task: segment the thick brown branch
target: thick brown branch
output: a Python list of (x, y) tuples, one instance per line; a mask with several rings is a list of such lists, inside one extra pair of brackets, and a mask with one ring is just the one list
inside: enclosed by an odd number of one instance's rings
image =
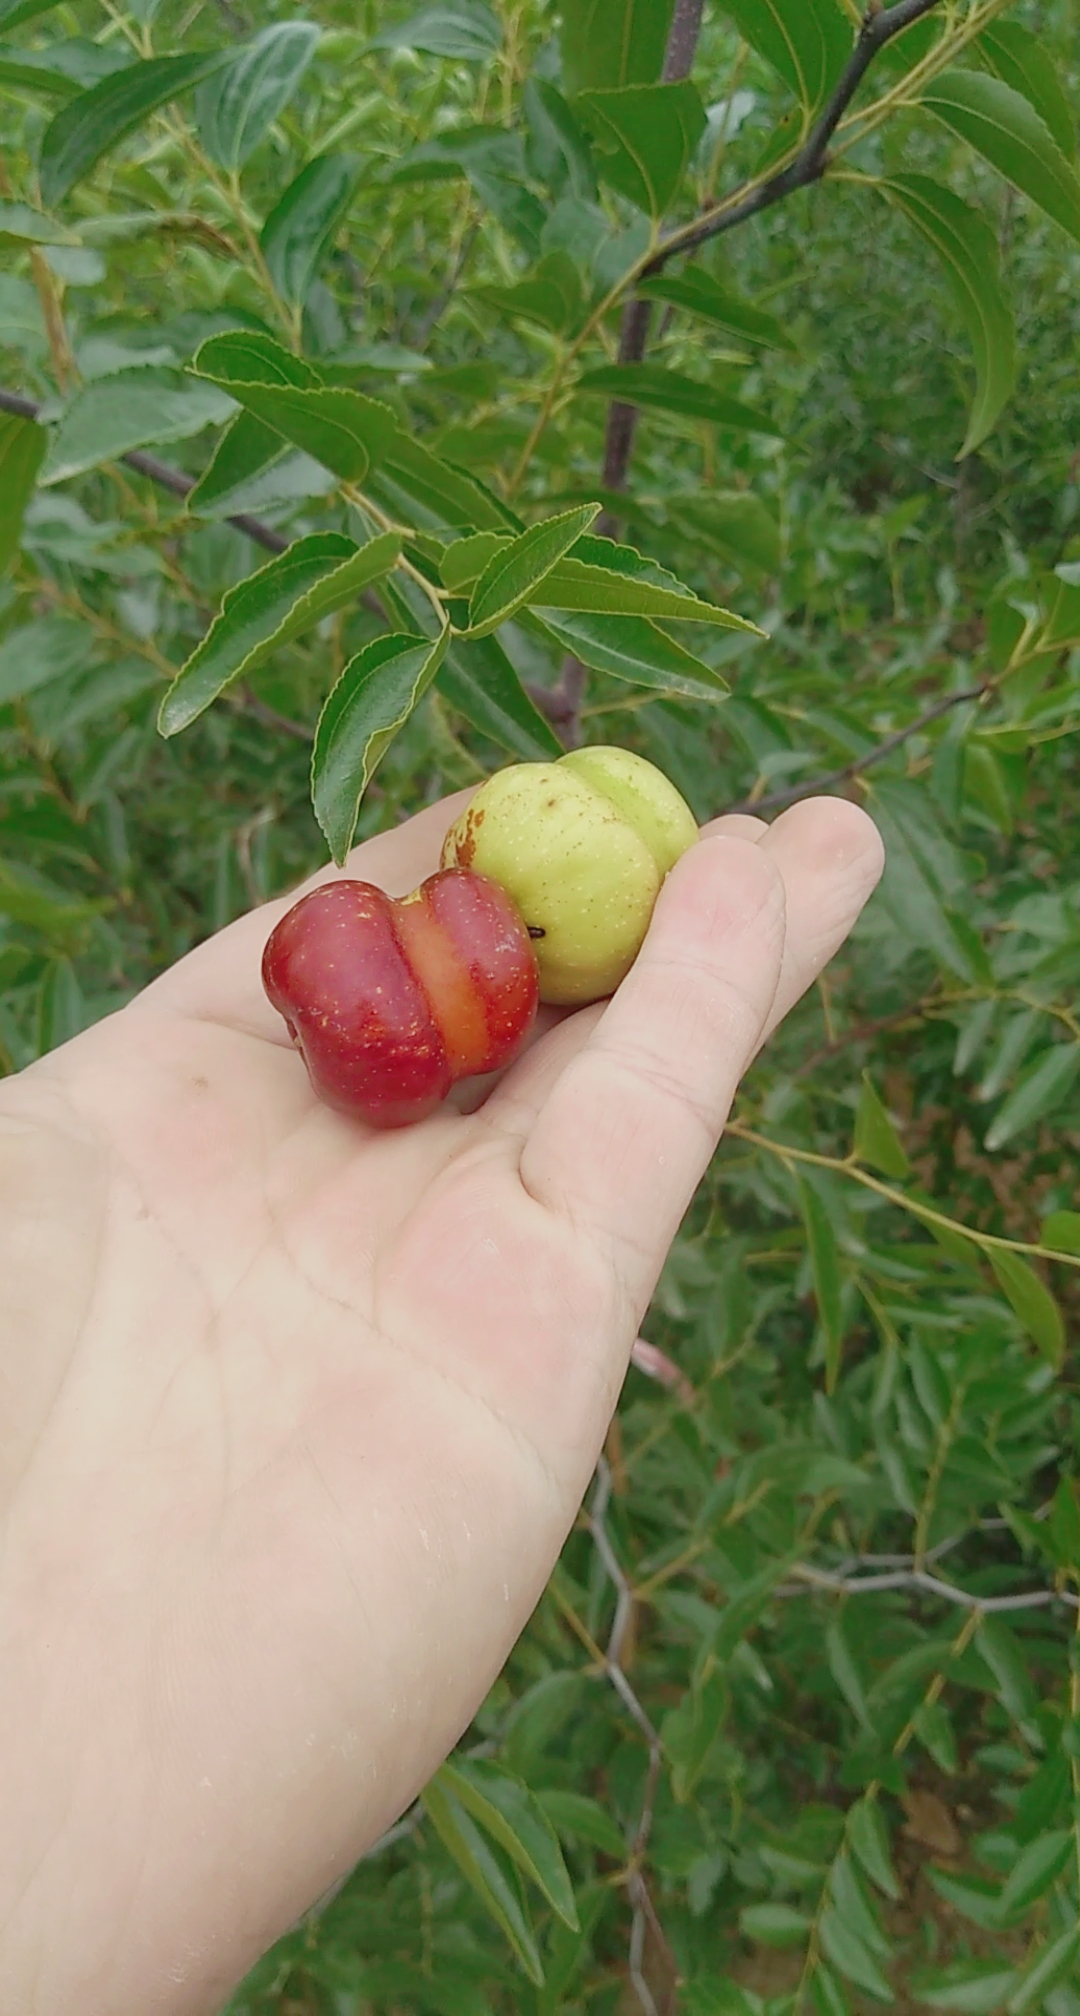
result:
[(821, 178), (828, 165), (828, 145), (874, 58), (887, 43), (939, 4), (939, 0), (900, 0), (888, 9), (872, 3), (868, 8), (854, 50), (828, 102), (802, 148), (789, 165), (738, 201), (733, 201), (720, 212), (708, 215), (695, 227), (675, 233), (643, 270), (643, 278), (659, 272), (670, 258), (692, 250)]
[(699, 38), (703, 11), (703, 0), (675, 0), (665, 53), (662, 75), (663, 82), (679, 82), (688, 77), (692, 68)]
[[(703, 10), (703, 0), (676, 0), (668, 37), (662, 74), (664, 83), (677, 83), (688, 77), (695, 57)], [(614, 492), (624, 489), (626, 483), (639, 409), (618, 399), (608, 409), (603, 470), (603, 485)], [(623, 312), (618, 357), (619, 364), (634, 364), (644, 359), (653, 308), (646, 299), (630, 300)], [(603, 536), (615, 537), (619, 523), (613, 513), (603, 513), (596, 530)]]
[[(616, 399), (608, 407), (603, 464), (603, 484), (611, 492), (620, 492), (626, 487), (639, 411), (635, 405)], [(687, 78), (692, 67), (701, 27), (704, 0), (675, 0), (661, 75), (664, 83), (676, 83)], [(572, 653), (563, 660), (560, 677), (552, 696), (558, 714), (548, 713), (568, 748), (580, 742), (579, 713), (587, 682), (587, 670)], [(653, 305), (645, 299), (630, 300), (623, 310), (618, 356), (620, 364), (640, 363), (646, 351)], [(605, 510), (596, 525), (598, 535), (610, 538), (618, 537), (619, 520), (615, 513)]]
[(817, 776), (789, 789), (758, 798), (750, 797), (726, 809), (738, 813), (757, 813), (780, 810), (803, 799), (851, 780), (882, 760), (927, 725), (958, 705), (982, 699), (995, 688), (996, 680), (988, 679), (981, 684), (947, 696), (930, 707), (903, 728), (896, 731), (864, 755), (833, 771)]

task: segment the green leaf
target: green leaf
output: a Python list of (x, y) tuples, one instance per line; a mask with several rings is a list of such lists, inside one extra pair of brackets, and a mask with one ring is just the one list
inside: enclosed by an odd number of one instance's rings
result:
[(405, 21), (383, 30), (372, 38), (371, 47), (405, 48), (454, 60), (484, 62), (498, 52), (503, 39), (501, 23), (484, 0), (454, 0), (454, 5), (433, 5), (425, 7)]
[(1034, 1728), (1036, 1745), (1042, 1747), (1037, 1731), (1038, 1702), (1026, 1659), (1017, 1636), (1000, 1617), (983, 1616), (978, 1625), (975, 1642), (978, 1651), (994, 1677), (999, 1697), (1007, 1712), (1024, 1732)]
[(739, 1914), (740, 1929), (745, 1937), (759, 1944), (781, 1949), (805, 1943), (813, 1922), (808, 1914), (781, 1902), (767, 1902), (743, 1907)]
[(38, 1052), (42, 1055), (70, 1040), (87, 1025), (86, 1002), (70, 959), (65, 956), (59, 956), (50, 961), (39, 995), (38, 1029)]
[(779, 319), (743, 300), (696, 267), (690, 266), (677, 275), (666, 271), (638, 283), (636, 291), (641, 296), (677, 307), (748, 341), (789, 350), (797, 347)]
[(1053, 1885), (1070, 1860), (1073, 1844), (1072, 1830), (1068, 1828), (1051, 1829), (1034, 1840), (1023, 1849), (1005, 1882), (1000, 1897), (1001, 1912), (1004, 1917), (1021, 1915)]
[[(500, 529), (520, 529), (519, 520), (481, 482), (437, 456), (395, 424), (389, 432), (379, 434), (375, 451), (379, 456), (369, 486), (372, 495), (388, 509), (416, 519), (417, 504), (431, 525), (440, 528), (467, 524)], [(390, 408), (379, 406), (381, 415), (389, 415)]]
[(373, 404), (351, 390), (320, 386), (297, 389), (233, 383), (229, 391), (250, 411), (345, 482), (362, 483), (370, 467), (368, 414), (365, 409)]
[(877, 1801), (867, 1795), (849, 1808), (846, 1821), (847, 1837), (853, 1852), (864, 1871), (884, 1894), (895, 1901), (902, 1895), (892, 1864), (887, 1830)]
[(0, 859), (0, 918), (39, 931), (49, 939), (62, 940), (76, 927), (87, 922), (100, 912), (102, 905), (74, 898), (42, 876), (18, 863)]
[(131, 64), (130, 52), (125, 49), (104, 46), (82, 37), (74, 37), (35, 49), (0, 47), (0, 83), (9, 83), (71, 99)]
[[(196, 515), (222, 509), (235, 492), (288, 455), (295, 453), (277, 432), (251, 413), (242, 409), (236, 413), (219, 439), (210, 462), (186, 500), (186, 511)], [(327, 473), (325, 486), (330, 487), (334, 479)]]
[(952, 1776), (958, 1768), (958, 1756), (955, 1737), (950, 1717), (939, 1701), (924, 1701), (916, 1711), (914, 1718), (915, 1730), (919, 1740), (941, 1770)]
[(370, 493), (395, 511), (416, 502), (439, 524), (518, 528), (513, 514), (473, 479), (440, 460), (403, 429), (389, 405), (351, 390), (326, 387), (315, 368), (260, 332), (238, 331), (210, 338), (197, 352), (192, 369), (225, 389), (264, 422), (345, 480), (359, 481), (371, 469)]
[(1005, 1249), (991, 1247), (986, 1253), (998, 1283), (1019, 1321), (1054, 1367), (1060, 1366), (1065, 1346), (1064, 1322), (1057, 1302), (1028, 1263), (1019, 1255)]
[(994, 2016), (1007, 2000), (1017, 1981), (1016, 1970), (1003, 1967), (1001, 1960), (974, 1960), (958, 1961), (946, 1967), (916, 1976), (911, 1987), (917, 2000), (933, 2008), (956, 2012), (956, 2016)]
[(289, 184), (264, 222), (259, 241), (270, 277), (281, 298), (298, 306), (304, 302), (325, 254), (351, 206), (360, 176), (360, 163), (355, 157), (328, 153), (312, 159)]
[(238, 329), (210, 337), (197, 351), (192, 367), (200, 375), (226, 386), (237, 383), (294, 389), (319, 388), (325, 382), (313, 366), (285, 348), (269, 335), (257, 330)]
[(655, 624), (637, 616), (571, 614), (545, 609), (536, 613), (544, 631), (591, 669), (664, 693), (714, 705), (725, 698), (730, 689), (724, 677), (680, 645)]
[(587, 504), (547, 519), (523, 532), (492, 555), (477, 580), (470, 599), (468, 636), (482, 636), (499, 626), (536, 595), (546, 576), (594, 521), (601, 508), (598, 504)]
[(234, 332), (208, 339), (198, 350), (191, 369), (221, 387), (267, 425), (312, 456), (344, 481), (360, 482), (370, 467), (371, 453), (396, 426), (390, 409), (349, 389), (325, 386), (312, 368), (271, 340), (254, 332)]
[(90, 626), (71, 617), (58, 615), (40, 618), (27, 627), (9, 632), (0, 645), (0, 707), (7, 706), (55, 680), (65, 678), (88, 667), (100, 653), (100, 646)]
[(762, 498), (750, 491), (711, 490), (706, 497), (673, 500), (668, 512), (679, 530), (710, 551), (717, 550), (729, 565), (734, 565), (742, 572), (776, 574), (783, 558), (780, 528), (772, 511)]
[(910, 1164), (890, 1116), (879, 1098), (868, 1072), (864, 1072), (856, 1115), (854, 1135), (854, 1152), (857, 1158), (888, 1176), (901, 1180), (910, 1173)]
[(978, 1877), (958, 1877), (943, 1869), (929, 1866), (926, 1873), (935, 1890), (951, 1905), (970, 1921), (984, 1930), (1000, 1933), (1003, 1929), (999, 1904), (999, 1888)]
[(1077, 138), (1073, 110), (1061, 83), (1058, 68), (1040, 37), (1020, 23), (1009, 20), (998, 20), (982, 31), (973, 45), (1000, 79), (1027, 98), (1050, 131), (1057, 146), (1067, 158), (1075, 157)]
[(1071, 164), (1060, 151), (1048, 126), (1025, 97), (999, 78), (956, 67), (941, 74), (923, 91), (920, 102), (1065, 229), (1075, 239), (1080, 242), (1080, 182)]
[(870, 1952), (885, 1964), (892, 1958), (892, 1949), (881, 1928), (869, 1893), (854, 1860), (848, 1852), (841, 1852), (834, 1860), (829, 1873), (828, 1888), (833, 1902), (843, 1922)]
[(79, 241), (75, 234), (49, 217), (22, 202), (0, 202), (0, 243), (28, 243), (46, 245), (76, 245)]
[(1080, 1496), (1075, 1478), (1063, 1474), (1059, 1479), (1052, 1501), (1049, 1521), (1050, 1535), (1059, 1564), (1074, 1569), (1080, 1566)]
[(39, 172), (42, 199), (48, 208), (56, 204), (94, 167), (101, 157), (154, 112), (210, 76), (229, 59), (227, 50), (212, 51), (149, 59), (124, 68), (79, 95), (53, 118), (40, 141)]
[(132, 449), (186, 439), (229, 418), (235, 410), (232, 398), (180, 371), (163, 366), (141, 366), (89, 381), (75, 394), (61, 414), (41, 476), (43, 487), (64, 482), (106, 462), (115, 461)]
[(543, 1985), (544, 1977), (539, 1952), (518, 1891), (509, 1880), (497, 1853), (447, 1785), (443, 1768), (427, 1785), (421, 1795), (424, 1810), (449, 1853), (497, 1924), (503, 1930), (528, 1978), (539, 1988)]
[(472, 290), (473, 297), (509, 316), (535, 322), (557, 333), (571, 333), (580, 322), (583, 306), (581, 283), (577, 268), (565, 252), (557, 250), (546, 255), (523, 279), (512, 286), (483, 286)]
[(438, 669), (450, 635), (445, 630), (437, 641), (399, 633), (381, 637), (364, 647), (346, 666), (327, 699), (317, 727), (312, 769), (312, 798), (316, 817), (336, 862), (343, 865), (351, 845), (364, 792), (387, 747), (411, 715)]
[(1039, 649), (1054, 650), (1080, 642), (1080, 585), (1074, 577), (1076, 563), (1064, 563), (1050, 576), (1044, 578), (1041, 597), (1045, 612), (1044, 624), (1039, 637)]
[(1010, 1094), (999, 1109), (985, 1135), (985, 1146), (991, 1153), (1051, 1112), (1059, 1113), (1080, 1074), (1080, 1047), (1069, 1041), (1052, 1045), (1029, 1060)]
[(924, 175), (897, 175), (881, 182), (881, 191), (908, 217), (939, 256), (947, 281), (971, 342), (976, 371), (976, 391), (959, 459), (972, 452), (987, 438), (1015, 387), (1017, 364), (1012, 308), (1000, 284), (998, 242), (985, 218), (951, 191)]
[(792, 1564), (792, 1557), (782, 1556), (769, 1562), (767, 1566), (749, 1577), (731, 1593), (726, 1603), (718, 1612), (702, 1643), (702, 1651), (709, 1650), (719, 1660), (728, 1660), (762, 1617), (778, 1584), (783, 1580)]
[(808, 115), (820, 106), (851, 52), (854, 39), (853, 26), (833, 0), (722, 0), (723, 11), (734, 21), (741, 35), (773, 68), (799, 100)]
[(401, 540), (396, 532), (381, 535), (359, 548), (341, 533), (308, 534), (225, 594), (220, 614), (170, 686), (161, 703), (158, 728), (168, 738), (190, 725), (235, 680), (254, 671), (271, 653), (336, 610), (356, 601), (365, 588), (388, 572), (400, 554)]
[(535, 1794), (536, 1799), (560, 1835), (589, 1844), (620, 1863), (626, 1859), (627, 1842), (620, 1828), (605, 1808), (592, 1798), (565, 1790), (543, 1788)]
[(528, 125), (526, 144), (526, 166), (532, 178), (546, 185), (553, 195), (576, 197), (594, 203), (597, 197), (596, 175), (588, 142), (566, 99), (550, 82), (532, 75), (527, 80), (523, 94), (523, 108)]
[(708, 1663), (695, 1675), (681, 1702), (664, 1717), (661, 1734), (664, 1751), (671, 1764), (672, 1792), (677, 1803), (685, 1804), (693, 1795), (708, 1764), (722, 1730), (730, 1702), (730, 1688), (726, 1671), (720, 1664)]
[(296, 91), (320, 38), (321, 29), (306, 21), (275, 21), (230, 56), (227, 65), (199, 86), (195, 108), (196, 122), (203, 147), (212, 160), (225, 169), (236, 170), (244, 164)]
[(467, 535), (452, 541), (446, 546), (440, 558), (439, 567), (442, 584), (455, 595), (475, 583), (493, 558), (510, 544), (512, 535), (506, 532), (484, 531)]
[(610, 88), (655, 82), (661, 74), (674, 0), (564, 0), (560, 10), (562, 68), (567, 90), (573, 93), (589, 88)]
[(18, 550), (26, 505), (34, 490), (36, 479), (48, 445), (47, 431), (31, 420), (0, 412), (0, 574), (5, 571)]
[(1060, 1209), (1049, 1214), (1042, 1224), (1040, 1231), (1040, 1243), (1062, 1253), (1080, 1255), (1080, 1213)]
[(810, 1982), (811, 1993), (819, 2016), (850, 2016), (850, 2003), (842, 1980), (819, 1957)]
[(1080, 1924), (1075, 1924), (1046, 1946), (1022, 1976), (1019, 1985), (1007, 2003), (1008, 2016), (1026, 2016), (1026, 2012), (1043, 2004), (1053, 1988), (1070, 1973), (1080, 1951)]
[(873, 1726), (862, 1679), (847, 1637), (845, 1610), (838, 1609), (830, 1616), (825, 1633), (825, 1650), (829, 1669), (842, 1695), (863, 1727), (868, 1730)]
[(466, 175), (477, 197), (508, 232), (517, 238), (532, 257), (539, 257), (546, 211), (527, 185), (523, 135), (494, 125), (482, 124), (469, 127), (456, 127), (418, 145), (386, 172), (390, 182), (442, 179), (459, 174)]
[(886, 2003), (893, 2003), (893, 1992), (876, 1959), (851, 1926), (846, 1922), (834, 1904), (823, 1913), (819, 1923), (819, 1937), (826, 1956), (849, 1981), (876, 1999)]
[(7, 31), (26, 22), (37, 18), (60, 4), (60, 0), (0, 0), (0, 29)]
[(711, 387), (659, 365), (645, 364), (626, 364), (598, 367), (584, 373), (578, 381), (577, 391), (682, 416), (702, 419), (742, 431), (778, 436), (782, 432), (766, 415)]
[(706, 126), (706, 114), (699, 93), (689, 81), (584, 91), (576, 98), (574, 108), (596, 143), (598, 173), (640, 209), (658, 221), (673, 202)]
[(825, 1206), (818, 1192), (806, 1178), (797, 1175), (795, 1181), (808, 1241), (815, 1297), (825, 1340), (826, 1388), (831, 1391), (838, 1375), (844, 1332), (842, 1305), (843, 1272), (839, 1247)]
[(552, 1823), (525, 1782), (490, 1760), (458, 1760), (445, 1763), (438, 1774), (440, 1783), (511, 1857), (527, 1877), (534, 1882), (559, 1918), (572, 1930), (580, 1929), (573, 1889)]
[(597, 536), (580, 539), (571, 553), (557, 563), (543, 583), (543, 592), (535, 599), (542, 608), (567, 610), (579, 613), (647, 617), (652, 620), (701, 622), (758, 636), (765, 635), (753, 623), (695, 595), (665, 569), (645, 560), (635, 549)]
[(553, 729), (524, 691), (513, 665), (494, 636), (469, 641), (453, 638), (437, 676), (437, 686), (447, 702), (479, 732), (520, 759), (528, 761), (556, 759), (565, 752)]
[(912, 800), (909, 790), (900, 783), (880, 778), (872, 791), (871, 810), (885, 843), (885, 868), (877, 899), (915, 951), (931, 954), (949, 971), (968, 981), (984, 979), (968, 937), (963, 934), (943, 898), (950, 893), (954, 866), (947, 844), (934, 828), (932, 808)]

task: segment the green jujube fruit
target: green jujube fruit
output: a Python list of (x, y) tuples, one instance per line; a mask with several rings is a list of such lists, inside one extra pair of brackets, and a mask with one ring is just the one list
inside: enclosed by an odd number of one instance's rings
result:
[(608, 996), (624, 977), (641, 947), (664, 876), (699, 836), (695, 819), (679, 792), (656, 767), (627, 749), (596, 745), (569, 752), (557, 761), (511, 765), (488, 779), (447, 834), (442, 853), (442, 867), (461, 866), (493, 878), (511, 895), (528, 927), (537, 958), (541, 999), (549, 1004), (580, 1005)]

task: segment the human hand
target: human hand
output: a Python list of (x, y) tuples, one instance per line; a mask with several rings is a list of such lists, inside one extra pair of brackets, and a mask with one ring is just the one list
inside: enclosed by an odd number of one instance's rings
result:
[[(868, 819), (842, 800), (799, 804), (769, 828), (740, 816), (717, 821), (668, 877), (642, 955), (612, 1002), (556, 1021), (470, 1116), (449, 1106), (418, 1127), (377, 1135), (320, 1105), (258, 978), (261, 949), (286, 900), (251, 914), (187, 957), (123, 1011), (0, 1087), (0, 2004), (5, 2016), (137, 2016), (214, 2011), (249, 1965), (400, 1813), (465, 1729), (536, 1603), (586, 1490), (655, 1281), (749, 1059), (842, 941), (880, 874), (881, 846)], [(348, 869), (401, 895), (431, 871), (461, 795), (359, 848)]]

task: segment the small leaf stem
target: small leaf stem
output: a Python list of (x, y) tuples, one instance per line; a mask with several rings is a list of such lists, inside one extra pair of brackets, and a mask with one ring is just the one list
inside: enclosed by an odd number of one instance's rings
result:
[(1049, 1261), (1075, 1269), (1080, 1268), (1080, 1256), (1058, 1251), (1036, 1242), (1020, 1241), (982, 1231), (956, 1220), (872, 1175), (852, 1158), (837, 1158), (777, 1142), (736, 1120), (728, 1122), (725, 1132), (732, 1137), (763, 1150), (787, 1164), (799, 1163), (832, 1171), (853, 1181), (925, 1223), (962, 1237), (985, 1252), (1002, 1251)]

